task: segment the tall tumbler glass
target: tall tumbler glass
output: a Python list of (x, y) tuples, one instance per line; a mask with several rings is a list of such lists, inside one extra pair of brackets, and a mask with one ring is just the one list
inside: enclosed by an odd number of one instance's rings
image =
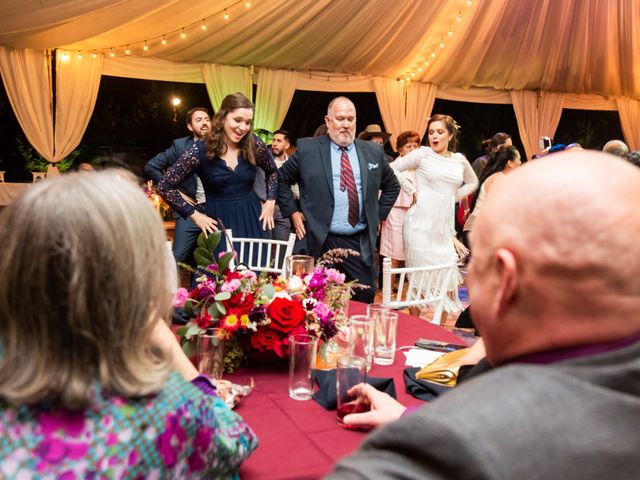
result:
[(363, 357), (347, 355), (338, 359), (337, 364), (336, 378), (337, 398), (337, 419), (339, 424), (345, 428), (355, 428), (345, 424), (344, 425), (343, 420), (346, 415), (353, 413), (360, 413), (370, 410), (370, 405), (364, 398), (362, 389), (366, 383), (366, 361)]
[(390, 365), (394, 362), (396, 347), (396, 337), (397, 331), (398, 313), (390, 311), (379, 311), (374, 314), (374, 322), (375, 326), (374, 331), (373, 360), (375, 364), (384, 365)]
[(305, 334), (296, 334), (289, 337), (290, 360), (289, 369), (289, 396), (295, 400), (309, 400), (313, 393), (313, 386), (312, 369), (315, 368), (316, 361), (317, 337)]
[(350, 317), (349, 344), (349, 350), (352, 355), (365, 358), (367, 371), (371, 368), (373, 355), (374, 323), (367, 315), (354, 315)]

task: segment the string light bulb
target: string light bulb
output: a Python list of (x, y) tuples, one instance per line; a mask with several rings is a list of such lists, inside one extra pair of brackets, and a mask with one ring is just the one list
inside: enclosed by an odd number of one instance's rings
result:
[(181, 37), (182, 39), (186, 39), (187, 35), (186, 35), (184, 27), (182, 28)]
[(94, 51), (91, 55), (93, 59), (97, 58), (97, 55)]
[(432, 52), (431, 57), (434, 58), (436, 57), (436, 53), (434, 52)]
[(246, 8), (250, 8), (251, 6), (251, 2), (249, 1), (248, 0), (245, 4)]
[(146, 40), (145, 40), (143, 48), (144, 51), (148, 51), (149, 48)]
[(61, 55), (61, 60), (67, 62), (69, 58), (67, 53), (65, 52), (64, 51)]
[(163, 35), (163, 37), (161, 43), (162, 45), (166, 45), (167, 44), (166, 35)]
[(77, 57), (80, 61), (81, 60), (83, 56), (82, 53), (78, 53)]
[(450, 29), (448, 32), (449, 37), (450, 36), (453, 36), (453, 31)]
[(468, 0), (467, 3), (468, 6), (471, 6), (472, 4), (472, 0)]
[(229, 20), (229, 16), (226, 9), (224, 11), (224, 20)]
[(206, 24), (205, 19), (202, 19), (201, 28), (203, 31), (207, 29)]
[(127, 55), (130, 55), (131, 52), (130, 51), (129, 45), (128, 44), (125, 50), (125, 54)]
[(110, 54), (109, 54), (111, 58), (115, 57), (115, 53), (114, 53), (113, 49), (111, 49)]
[(457, 23), (458, 22), (462, 22), (461, 21), (462, 18), (460, 13), (459, 13), (456, 18)]

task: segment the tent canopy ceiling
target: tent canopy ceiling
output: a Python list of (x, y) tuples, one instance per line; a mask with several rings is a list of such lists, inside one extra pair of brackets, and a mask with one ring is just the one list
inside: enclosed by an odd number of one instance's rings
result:
[(225, 64), (340, 73), (391, 78), (403, 78), (445, 86), (538, 90), (640, 98), (640, 71), (636, 59), (640, 57), (640, 36), (632, 31), (640, 22), (640, 2), (632, 0), (453, 0), (251, 0), (249, 8), (244, 0), (83, 0), (5, 0), (0, 5), (0, 43), (11, 47), (45, 49), (56, 48), (124, 55), (127, 48), (134, 55), (180, 62)]

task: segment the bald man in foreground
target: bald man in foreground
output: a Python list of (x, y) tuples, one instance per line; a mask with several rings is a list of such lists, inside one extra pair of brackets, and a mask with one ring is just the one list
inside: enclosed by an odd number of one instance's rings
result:
[(640, 202), (640, 169), (602, 153), (578, 150), (531, 162), (512, 174), (488, 196), (471, 238), (474, 252), (468, 281), (473, 317), (486, 345), (487, 360), (497, 368), (469, 381), (413, 413), (383, 393), (367, 388), (365, 393), (372, 405), (371, 412), (344, 417), (347, 423), (375, 426), (393, 422), (370, 435), (358, 451), (340, 462), (329, 478), (478, 479), (640, 479), (640, 217), (636, 209)]

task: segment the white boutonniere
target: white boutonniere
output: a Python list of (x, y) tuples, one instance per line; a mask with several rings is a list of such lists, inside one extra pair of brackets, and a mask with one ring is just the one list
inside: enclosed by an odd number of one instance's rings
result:
[(379, 164), (376, 164), (368, 163), (368, 170), (373, 170), (378, 168)]

